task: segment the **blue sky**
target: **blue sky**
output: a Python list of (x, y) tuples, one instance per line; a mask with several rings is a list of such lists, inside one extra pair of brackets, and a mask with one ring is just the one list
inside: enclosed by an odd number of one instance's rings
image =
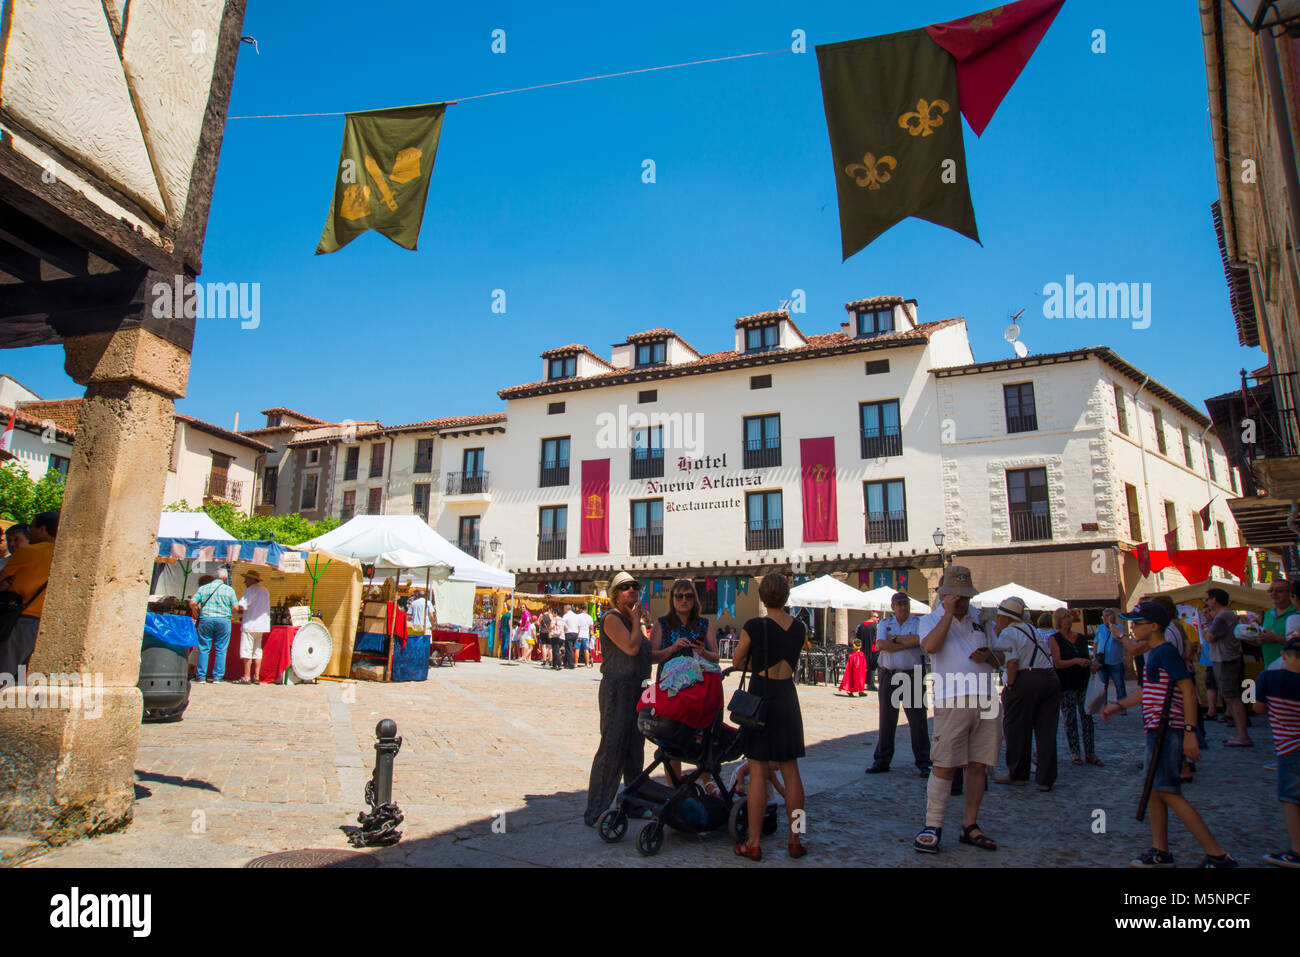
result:
[[(262, 424), (257, 410), (282, 404), (330, 420), (378, 418), (389, 424), (503, 409), (497, 389), (541, 378), (540, 351), (576, 340), (603, 356), (629, 333), (670, 326), (704, 353), (731, 348), (735, 317), (777, 307), (796, 288), (807, 291), (807, 314), (795, 318), (806, 335), (836, 330), (849, 300), (887, 293), (917, 298), (922, 321), (965, 316), (977, 360), (1011, 355), (1002, 335), (1010, 312), (1027, 307), (1021, 338), (1034, 353), (1105, 344), (1195, 403), (1237, 386), (1237, 369), (1262, 364), (1262, 353), (1238, 346), (1209, 209), (1216, 195), (1201, 39), (1194, 7), (1069, 0), (982, 138), (965, 131), (974, 205), (983, 246), (919, 219), (901, 223), (843, 265), (830, 156), (813, 45), (922, 26), (979, 12), (983, 0), (940, 2), (637, 4), (486, 4), (479, 8), (377, 0), (251, 3), (244, 30), (260, 43), (241, 52), (230, 115), (354, 110), (426, 102), (657, 65), (789, 47), (792, 29), (806, 30), (809, 51), (697, 66), (468, 102), (448, 108), (417, 253), (370, 233), (328, 257), (313, 255), (329, 205), (343, 117), (229, 120), (205, 246), (203, 280), (261, 283), (260, 326), (244, 331), (235, 320), (200, 320), (187, 396), (177, 410), (229, 427), (237, 409), (244, 429)], [(1086, 281), (1151, 283), (1151, 328), (1135, 331), (1126, 320), (1044, 319), (1043, 286), (1069, 274)], [(9, 351), (5, 370), (47, 398), (81, 394), (62, 369), (61, 348)], [(506, 54), (491, 53), (492, 30), (506, 31)], [(654, 159), (658, 182), (642, 183), (642, 160)], [(494, 289), (506, 291), (506, 315), (491, 312)], [(1106, 31), (1104, 55), (1090, 50), (1097, 29)]]

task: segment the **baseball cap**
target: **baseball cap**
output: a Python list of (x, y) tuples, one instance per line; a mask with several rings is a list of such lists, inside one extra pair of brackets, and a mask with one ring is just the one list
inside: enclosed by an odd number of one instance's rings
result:
[(1289, 637), (1285, 642), (1282, 649), (1287, 652), (1300, 651), (1300, 637)]
[(1172, 619), (1168, 611), (1161, 605), (1155, 602), (1139, 602), (1130, 612), (1122, 614), (1119, 617), (1127, 621), (1139, 622), (1143, 621), (1155, 623), (1162, 629), (1167, 628)]

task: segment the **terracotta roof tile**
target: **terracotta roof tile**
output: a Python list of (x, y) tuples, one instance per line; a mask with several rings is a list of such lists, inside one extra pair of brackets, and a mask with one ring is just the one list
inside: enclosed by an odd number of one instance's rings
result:
[(199, 430), (216, 436), (231, 442), (237, 443), (261, 452), (268, 452), (273, 451), (273, 447), (250, 437), (245, 433), (238, 433), (190, 416), (176, 413), (175, 418)]
[(277, 413), (290, 415), (300, 419), (306, 423), (315, 424), (330, 424), (318, 418), (312, 417), (288, 408), (282, 407), (275, 407), (262, 410), (262, 415), (272, 415)]
[(945, 328), (964, 323), (962, 317), (919, 324), (915, 329), (907, 329), (863, 339), (847, 336), (840, 332), (821, 334), (810, 337), (800, 346), (751, 354), (733, 350), (705, 355), (693, 361), (644, 369), (616, 369), (595, 375), (552, 381), (542, 381), (509, 387), (498, 391), (499, 398), (507, 399), (578, 390), (588, 388), (720, 371), (727, 367), (767, 365), (792, 359), (817, 358), (828, 355), (868, 351), (900, 345), (926, 342), (933, 333)]
[(742, 328), (755, 325), (790, 319), (789, 313), (784, 310), (762, 312), (738, 318), (735, 323), (735, 328)]
[(19, 410), (42, 420), (48, 419), (55, 422), (56, 426), (74, 434), (81, 404), (83, 400), (78, 397), (68, 399), (18, 402)]
[[(16, 410), (8, 406), (0, 406), (0, 416), (3, 420), (0, 424), (0, 431), (7, 427), (10, 417), (14, 418), (16, 426), (25, 426), (32, 430), (43, 431), (45, 427), (45, 418), (32, 415), (20, 409)], [(55, 420), (56, 437), (68, 442), (72, 442), (75, 436), (75, 430), (62, 426)]]
[(877, 296), (846, 303), (844, 307), (848, 311), (853, 311), (858, 309), (876, 307), (888, 305), (898, 305), (908, 301), (904, 297), (894, 296)]

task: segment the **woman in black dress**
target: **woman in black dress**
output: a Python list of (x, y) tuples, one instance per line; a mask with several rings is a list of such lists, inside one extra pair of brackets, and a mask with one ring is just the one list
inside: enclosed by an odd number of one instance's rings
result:
[[(1054, 629), (1051, 645), (1061, 689), (1060, 709), (1073, 765), (1082, 766), (1086, 757), (1087, 763), (1099, 766), (1105, 764), (1094, 752), (1094, 720), (1085, 707), (1087, 687), (1094, 665), (1090, 654), (1086, 635), (1073, 635), (1071, 613), (1065, 609), (1059, 609), (1052, 616), (1051, 623)], [(1083, 757), (1080, 752), (1079, 726), (1083, 727)]]
[(768, 573), (761, 581), (759, 593), (767, 614), (747, 621), (742, 630), (732, 662), (737, 667), (747, 667), (753, 672), (748, 689), (765, 700), (766, 715), (764, 728), (743, 728), (741, 738), (743, 750), (749, 761), (748, 819), (750, 823), (747, 843), (734, 846), (734, 853), (756, 861), (761, 859), (761, 824), (765, 811), (769, 764), (776, 764), (785, 787), (785, 802), (790, 824), (788, 850), (791, 857), (799, 858), (808, 852), (799, 839), (803, 821), (804, 791), (796, 759), (805, 756), (803, 725), (793, 675), (805, 642), (806, 628), (784, 610), (790, 588), (787, 578), (777, 573)]

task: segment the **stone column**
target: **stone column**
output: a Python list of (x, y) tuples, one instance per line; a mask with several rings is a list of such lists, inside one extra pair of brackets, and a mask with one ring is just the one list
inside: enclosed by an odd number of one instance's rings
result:
[(133, 816), (135, 762), (142, 710), (138, 681), (141, 639), (161, 505), (174, 430), (174, 399), (185, 394), (190, 360), (188, 351), (140, 327), (65, 340), (65, 368), (86, 390), (79, 417), (44, 611), (29, 673), (77, 675), (80, 683), (102, 691), (34, 706), (28, 689), (10, 688), (0, 693), (0, 829), (22, 831), (54, 843), (123, 827)]

